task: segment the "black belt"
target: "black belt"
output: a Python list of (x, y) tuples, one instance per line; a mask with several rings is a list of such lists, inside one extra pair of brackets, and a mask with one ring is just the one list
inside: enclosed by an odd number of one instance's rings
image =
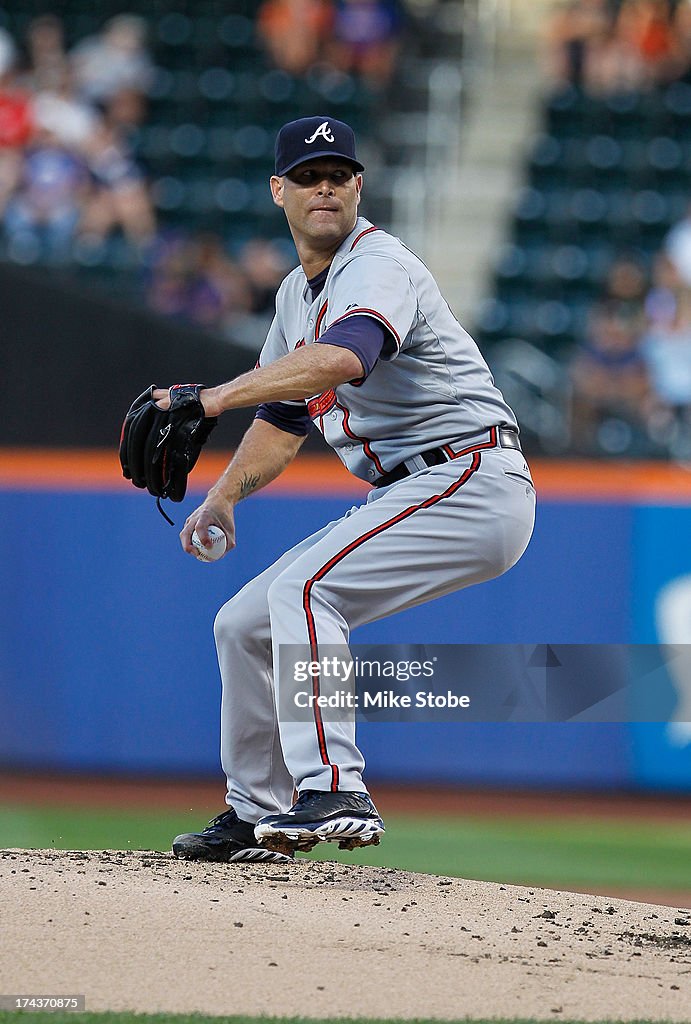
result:
[[(481, 434), (475, 435), (432, 449), (419, 453), (419, 458), (429, 467), (445, 463), (472, 452), (492, 449), (497, 447), (521, 450), (517, 429), (508, 427), (494, 426)], [(420, 470), (407, 466), (408, 460), (397, 466), (374, 483), (374, 487), (386, 487)]]

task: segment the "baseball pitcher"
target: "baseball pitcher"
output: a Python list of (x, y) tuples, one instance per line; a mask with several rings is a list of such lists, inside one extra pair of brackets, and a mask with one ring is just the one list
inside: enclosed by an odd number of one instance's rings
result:
[[(233, 408), (257, 406), (256, 416), (226, 470), (186, 521), (180, 536), (183, 549), (193, 555), (192, 532), (208, 545), (211, 525), (224, 530), (228, 550), (235, 546), (234, 506), (273, 480), (293, 461), (310, 430), (317, 428), (350, 472), (372, 485), (365, 502), (287, 552), (222, 607), (214, 625), (222, 681), (221, 750), (229, 808), (198, 833), (177, 836), (172, 849), (179, 858), (223, 861), (284, 860), (325, 840), (350, 848), (378, 843), (385, 828), (363, 781), (364, 760), (356, 744), (354, 721), (325, 715), (317, 701), (300, 720), (286, 720), (278, 713), (286, 674), (279, 671), (281, 650), (304, 650), (312, 663), (320, 663), (320, 649), (347, 649), (351, 629), (504, 573), (523, 555), (534, 527), (535, 491), (520, 445), (517, 424), (474, 341), (456, 321), (425, 264), (399, 240), (357, 215), (364, 181), (351, 127), (333, 118), (318, 115), (287, 123), (278, 133), (270, 194), (287, 218), (300, 262), (278, 289), (275, 316), (255, 369), (223, 385), (203, 389), (182, 385), (141, 396), (157, 431), (147, 450), (156, 453), (176, 435), (199, 443), (159, 460), (157, 493), (181, 497), (178, 484), (166, 492), (166, 465), (191, 466), (216, 417)], [(159, 419), (182, 407), (188, 416), (186, 430), (169, 429)], [(319, 675), (310, 679), (310, 693), (320, 695)], [(134, 482), (147, 487), (146, 465)]]

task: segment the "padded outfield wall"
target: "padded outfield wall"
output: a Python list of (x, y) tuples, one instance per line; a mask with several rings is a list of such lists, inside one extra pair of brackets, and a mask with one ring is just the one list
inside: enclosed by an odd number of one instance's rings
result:
[[(179, 551), (175, 534), (154, 511), (153, 502), (121, 480), (115, 451), (123, 410), (150, 381), (203, 380), (215, 384), (253, 366), (257, 352), (83, 290), (58, 272), (0, 265), (0, 395), (4, 412), (2, 444), (0, 451), (0, 574), (0, 765), (41, 769), (218, 774), (217, 730), (219, 683), (210, 627), (217, 607), (284, 548), (361, 499), (363, 489), (343, 472), (333, 456), (313, 463), (320, 442), (311, 436), (304, 449), (311, 452), (269, 489), (239, 506), (239, 548), (215, 567), (199, 565)], [(360, 643), (595, 644), (656, 643), (660, 621), (670, 621), (678, 643), (691, 636), (691, 484), (688, 473), (665, 465), (535, 465), (539, 497), (537, 525), (531, 547), (517, 567), (501, 579), (356, 631), (352, 639)], [(691, 788), (691, 743), (687, 734), (664, 725), (568, 724), (364, 724), (360, 732), (371, 778), (504, 785)], [(252, 413), (241, 411), (224, 415), (192, 477), (196, 488), (175, 514), (180, 522), (221, 468), (225, 451), (237, 443)], [(687, 681), (663, 676), (654, 679), (673, 708)]]
[[(201, 565), (179, 551), (176, 533), (158, 515), (150, 498), (121, 481), (115, 451), (69, 453), (0, 451), (0, 513), (3, 522), (0, 603), (0, 765), (33, 769), (208, 775), (219, 772), (217, 731), (219, 683), (211, 632), (214, 613), (221, 603), (288, 546), (360, 501), (364, 492), (333, 460), (306, 456), (268, 490), (238, 508), (238, 549), (216, 566)], [(355, 631), (354, 643), (593, 644), (657, 643), (661, 594), (679, 592), (675, 615), (685, 617), (685, 583), (691, 576), (691, 484), (684, 473), (667, 466), (563, 466), (537, 463), (534, 470), (540, 497), (535, 535), (523, 560), (505, 577)], [(359, 729), (371, 780), (510, 786), (691, 789), (691, 744), (664, 724), (587, 723), (437, 723), (364, 723)], [(174, 513), (180, 523), (221, 467), (224, 456), (205, 452), (194, 477), (196, 489)], [(664, 678), (655, 684), (668, 690), (671, 704), (680, 697), (678, 679)]]

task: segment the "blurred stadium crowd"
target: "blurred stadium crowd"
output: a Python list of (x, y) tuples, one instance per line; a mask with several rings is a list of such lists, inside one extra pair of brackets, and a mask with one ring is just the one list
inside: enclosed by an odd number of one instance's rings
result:
[[(404, 14), (397, 0), (273, 0), (149, 6), (135, 0), (127, 14), (83, 0), (66, 0), (59, 16), (41, 3), (22, 0), (0, 13), (0, 214), (3, 258), (19, 264), (72, 268), (130, 296), (138, 291), (153, 310), (242, 339), (244, 319), (271, 316), (275, 290), (294, 260), (280, 217), (270, 207), (268, 189), (274, 130), (284, 121), (308, 108), (336, 110), (353, 119), (385, 89), (392, 73)], [(248, 330), (253, 345), (261, 332), (254, 323)]]
[(127, 148), (127, 133), (144, 118), (144, 98), (153, 78), (153, 66), (144, 46), (144, 26), (138, 18), (124, 15), (111, 20), (99, 34), (84, 39), (67, 54), (62, 21), (56, 15), (46, 14), (32, 20), (27, 26), (22, 57), (11, 34), (4, 28), (0, 32), (0, 200), (8, 252), (20, 262), (29, 262), (41, 256), (55, 260), (68, 260), (75, 236), (95, 246), (117, 226), (135, 247), (148, 243), (155, 232), (154, 214), (140, 170)]
[(541, 53), (545, 79), (541, 130), (529, 154), (525, 185), (516, 201), (510, 240), (496, 264), (493, 296), (481, 310), (478, 334), (493, 349), (519, 339), (554, 362), (535, 363), (536, 392), (553, 390), (569, 417), (562, 430), (562, 443), (577, 454), (655, 456), (691, 460), (691, 104), (691, 3), (687, 0), (572, 0), (556, 6), (544, 27)]
[[(468, 63), (465, 34), (482, 21), (480, 0), (133, 0), (125, 13), (116, 1), (64, 0), (58, 16), (45, 0), (17, 0), (0, 13), (0, 258), (22, 265), (46, 265), (107, 287), (114, 295), (145, 300), (151, 309), (255, 347), (272, 312), (276, 287), (295, 259), (282, 217), (267, 198), (274, 133), (281, 124), (308, 111), (325, 110), (350, 122), (358, 132), (368, 174), (368, 217), (391, 227), (393, 195), (377, 188), (377, 171), (408, 159), (395, 118), (409, 136), (421, 135), (415, 107), (416, 69), (422, 60)], [(562, 454), (691, 458), (691, 0), (568, 0), (552, 5), (537, 44), (541, 61), (540, 129), (527, 154), (523, 181), (489, 285), (489, 295), (468, 323), (518, 412), (529, 448)], [(463, 102), (472, 108), (472, 87)]]
[(688, 73), (691, 63), (691, 8), (688, 3), (668, 0), (570, 0), (556, 7), (546, 24), (543, 39), (544, 66), (548, 77), (553, 83), (578, 85), (592, 95), (650, 88), (676, 80)]

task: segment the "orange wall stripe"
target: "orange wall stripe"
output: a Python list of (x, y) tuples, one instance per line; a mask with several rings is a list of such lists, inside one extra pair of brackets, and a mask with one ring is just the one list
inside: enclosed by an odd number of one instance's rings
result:
[[(122, 477), (117, 451), (88, 450), (0, 449), (0, 489), (35, 490), (123, 491), (136, 493), (131, 483)], [(336, 456), (300, 456), (270, 487), (272, 492), (339, 494), (351, 496), (366, 493), (368, 485), (352, 477), (342, 466)], [(207, 490), (219, 476), (232, 456), (232, 452), (221, 453), (209, 451), (202, 455), (190, 478), (190, 490)]]
[[(540, 500), (564, 500), (580, 502), (624, 502), (675, 504), (691, 504), (691, 468), (660, 462), (634, 462), (558, 461), (535, 459), (530, 461)], [(122, 478), (116, 451), (85, 450), (0, 449), (0, 488), (34, 491), (69, 491), (134, 492), (131, 484)], [(351, 476), (335, 457), (328, 455), (302, 455), (267, 489), (267, 493), (360, 497), (368, 491), (368, 485)], [(219, 476), (233, 453), (204, 452), (191, 477), (191, 491), (206, 490)]]

